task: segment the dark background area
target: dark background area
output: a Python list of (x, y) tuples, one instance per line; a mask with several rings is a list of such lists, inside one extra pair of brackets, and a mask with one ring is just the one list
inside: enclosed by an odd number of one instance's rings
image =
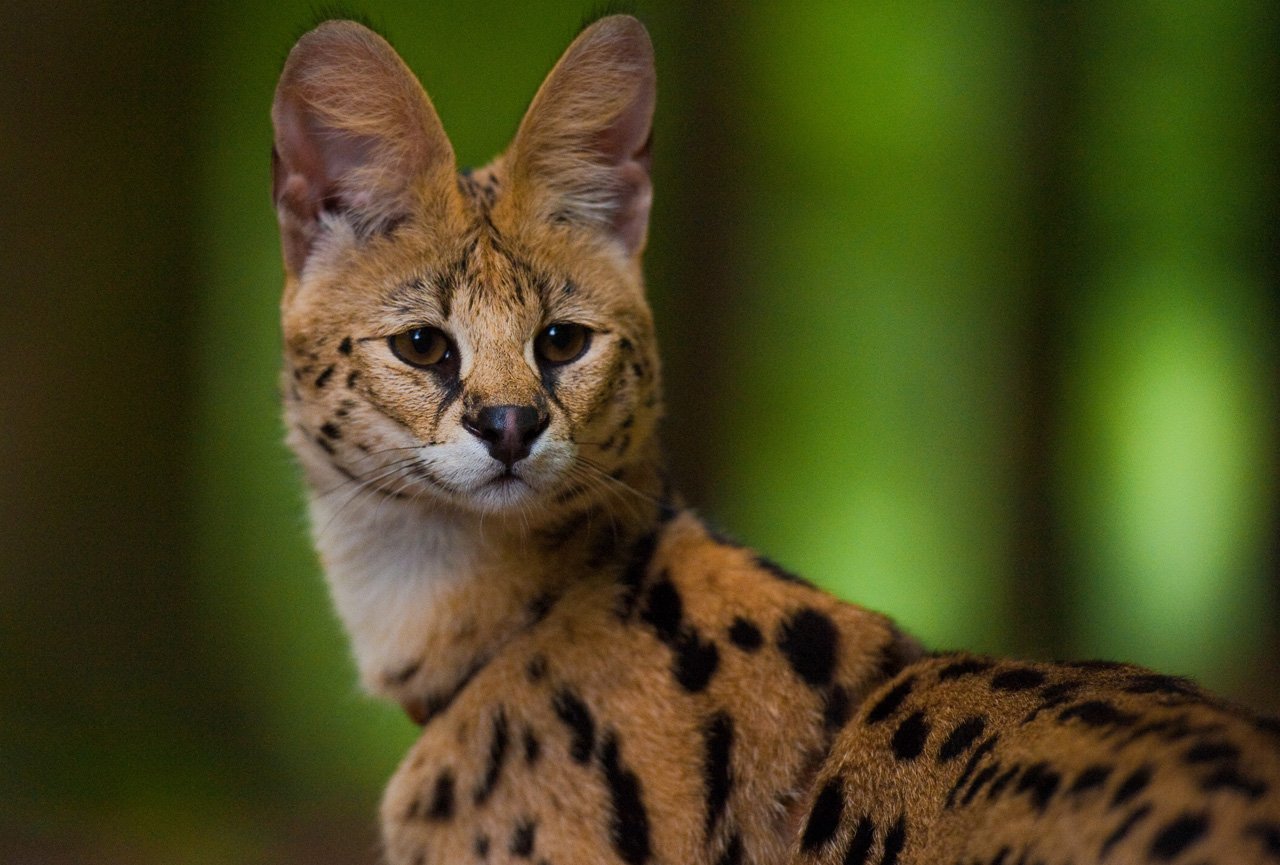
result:
[[(1120, 657), (1191, 675), (1255, 707), (1280, 711), (1280, 560), (1277, 103), (1280, 18), (1273, 3), (639, 4), (657, 47), (660, 89), (648, 275), (666, 364), (670, 461), (689, 499), (720, 526), (849, 599), (889, 612), (932, 644), (1047, 657)], [(393, 710), (361, 696), (307, 540), (300, 483), (282, 443), (277, 403), (279, 248), (268, 192), (270, 98), (284, 53), (315, 16), (307, 2), (112, 5), (95, 1), (0, 6), (0, 269), (6, 298), (0, 321), (0, 861), (19, 863), (374, 863), (376, 800), (414, 729)], [(423, 79), (464, 163), (481, 164), (505, 145), (533, 91), (589, 10), (583, 3), (386, 3), (363, 5)]]

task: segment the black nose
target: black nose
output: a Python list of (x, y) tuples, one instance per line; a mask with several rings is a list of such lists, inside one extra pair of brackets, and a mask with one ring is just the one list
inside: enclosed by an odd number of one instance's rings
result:
[(498, 405), (481, 409), (477, 414), (463, 418), (463, 426), (467, 431), (486, 442), (490, 455), (510, 468), (514, 463), (527, 456), (534, 441), (548, 426), (550, 417), (541, 415), (533, 406)]

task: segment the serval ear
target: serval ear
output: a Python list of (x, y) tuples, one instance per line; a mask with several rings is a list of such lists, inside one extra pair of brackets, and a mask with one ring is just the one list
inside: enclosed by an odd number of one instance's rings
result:
[(410, 70), (383, 37), (352, 21), (328, 21), (305, 34), (290, 51), (277, 87), (272, 108), (274, 132), (272, 193), (279, 217), (286, 270), (296, 277), (325, 228), (326, 215), (345, 218), (359, 236), (386, 230), (408, 214), (424, 192), (452, 182), (455, 156), (431, 102)]
[(642, 23), (628, 15), (614, 15), (594, 22), (575, 39), (540, 88), (524, 117), (507, 155), (512, 187), (537, 218), (592, 227), (617, 240), (628, 257), (638, 255), (644, 247), (652, 193), (650, 174), (650, 145), (656, 86), (652, 44)]

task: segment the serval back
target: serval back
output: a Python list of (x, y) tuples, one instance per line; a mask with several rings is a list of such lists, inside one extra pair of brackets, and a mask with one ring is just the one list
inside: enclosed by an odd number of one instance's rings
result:
[(386, 859), (397, 865), (483, 863), (735, 865), (750, 863), (1280, 862), (1276, 727), (1215, 701), (1184, 682), (1124, 666), (1019, 664), (961, 656), (929, 656), (885, 616), (838, 600), (707, 528), (665, 485), (655, 430), (661, 410), (658, 356), (640, 268), (651, 198), (650, 139), (656, 91), (652, 45), (636, 19), (613, 15), (584, 29), (537, 92), (507, 151), (481, 170), (458, 172), (452, 147), (424, 90), (385, 40), (354, 22), (329, 21), (302, 37), (285, 63), (274, 102), (273, 184), (286, 276), (282, 306), (288, 439), (308, 479), (314, 539), (366, 688), (401, 704), (423, 732), (390, 783), (382, 807)]

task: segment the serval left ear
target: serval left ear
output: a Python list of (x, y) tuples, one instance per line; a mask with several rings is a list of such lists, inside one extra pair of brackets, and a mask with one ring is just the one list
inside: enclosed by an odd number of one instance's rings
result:
[(278, 211), (286, 270), (297, 277), (325, 228), (324, 214), (344, 218), (360, 235), (384, 230), (411, 212), (424, 197), (446, 198), (454, 189), (455, 155), (433, 106), (418, 81), (389, 44), (372, 31), (352, 21), (328, 21), (304, 35), (291, 50), (280, 78), (271, 110), (275, 131), (273, 153), (273, 197)]
[(650, 146), (656, 86), (652, 44), (643, 25), (633, 17), (615, 14), (593, 23), (578, 36), (545, 80), (528, 109), (507, 155), (512, 187), (520, 201), (536, 210), (533, 217), (592, 228), (617, 241), (628, 257), (638, 256), (645, 244), (652, 191), (650, 176)]

